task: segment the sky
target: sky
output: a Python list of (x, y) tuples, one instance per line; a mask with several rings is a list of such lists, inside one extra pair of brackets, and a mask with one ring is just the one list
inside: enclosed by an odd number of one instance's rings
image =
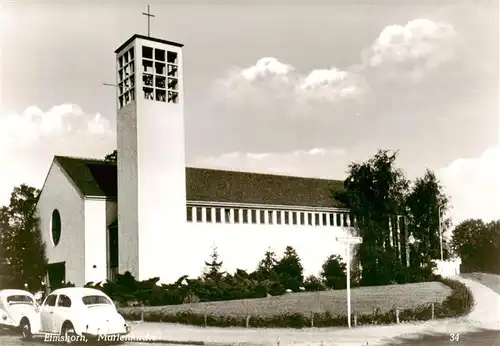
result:
[[(386, 0), (328, 1), (324, 0), (264, 1), (174, 1), (151, 3), (151, 36), (184, 43), (184, 80), (187, 165), (194, 166), (338, 179), (345, 179), (348, 163), (366, 161), (379, 149), (399, 150), (397, 165), (412, 179), (423, 175), (427, 167), (437, 173), (454, 208), (448, 213), (455, 223), (468, 218), (500, 219), (500, 145), (498, 35), (498, 3), (494, 1), (404, 1)], [(115, 90), (102, 84), (115, 82), (115, 49), (134, 33), (147, 34), (146, 5), (130, 2), (11, 2), (0, 4), (0, 163), (0, 205), (7, 204), (13, 187), (24, 183), (41, 188), (54, 154), (102, 158), (116, 147), (116, 111)]]

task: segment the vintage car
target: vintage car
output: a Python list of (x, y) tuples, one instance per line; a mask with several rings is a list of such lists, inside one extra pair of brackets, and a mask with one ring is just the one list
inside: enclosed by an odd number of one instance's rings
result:
[(46, 297), (40, 309), (40, 313), (34, 317), (24, 316), (20, 322), (21, 331), (24, 339), (29, 339), (38, 334), (44, 334), (46, 341), (70, 343), (95, 339), (119, 341), (122, 337), (130, 332), (130, 328), (122, 316), (118, 313), (114, 304), (108, 296), (99, 290), (80, 287), (70, 287), (55, 290)]
[(20, 321), (24, 316), (33, 317), (37, 316), (39, 312), (39, 308), (34, 295), (27, 291), (16, 289), (5, 289), (0, 291), (0, 327), (13, 331), (15, 331), (20, 325)]

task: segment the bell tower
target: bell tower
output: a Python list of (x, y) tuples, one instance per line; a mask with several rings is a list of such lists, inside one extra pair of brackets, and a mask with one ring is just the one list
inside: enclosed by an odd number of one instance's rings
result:
[(118, 222), (119, 274), (129, 270), (139, 281), (157, 276), (162, 277), (162, 268), (166, 265), (161, 256), (167, 252), (174, 234), (186, 220), (184, 104), (183, 86), (182, 44), (161, 39), (135, 34), (116, 50), (117, 74), (117, 124), (118, 156), (117, 164), (118, 178)]

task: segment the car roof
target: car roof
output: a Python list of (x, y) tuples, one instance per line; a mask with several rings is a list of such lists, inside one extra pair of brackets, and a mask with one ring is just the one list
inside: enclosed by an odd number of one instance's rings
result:
[(26, 295), (32, 297), (30, 298), (34, 298), (33, 294), (28, 291), (23, 290), (19, 289), (3, 289), (5, 290), (0, 290), (0, 296), (4, 297), (14, 295)]
[(68, 288), (64, 288), (56, 289), (49, 294), (53, 295), (58, 294), (63, 294), (71, 297), (72, 296), (96, 295), (107, 296), (101, 291), (96, 289), (84, 287), (66, 287)]

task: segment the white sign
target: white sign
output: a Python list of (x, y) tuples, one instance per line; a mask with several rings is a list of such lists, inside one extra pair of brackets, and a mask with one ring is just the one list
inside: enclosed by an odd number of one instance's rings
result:
[(336, 237), (336, 241), (338, 242), (342, 242), (348, 244), (358, 244), (362, 243), (362, 237)]

